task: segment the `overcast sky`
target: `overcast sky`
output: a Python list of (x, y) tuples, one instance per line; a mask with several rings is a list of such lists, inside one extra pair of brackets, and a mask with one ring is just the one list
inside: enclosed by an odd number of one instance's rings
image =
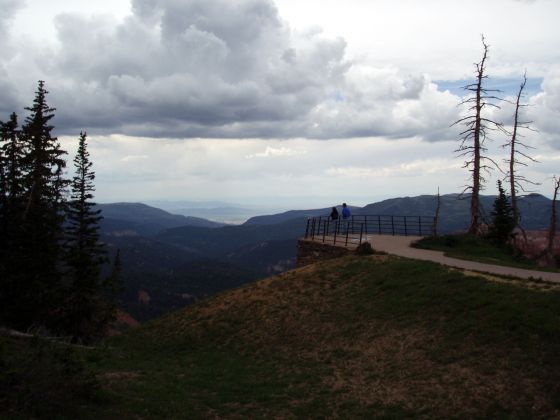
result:
[[(12, 110), (25, 117), (24, 107), (31, 104), (38, 79), (46, 80), (49, 104), (57, 108), (54, 126), (65, 148), (73, 154), (80, 130), (87, 130), (97, 178), (96, 199), (101, 202), (156, 200), (219, 200), (293, 208), (331, 205), (344, 201), (359, 205), (390, 197), (425, 194), (461, 192), (469, 176), (453, 152), (458, 146), (458, 130), (449, 126), (461, 116), (461, 86), (474, 80), (474, 63), (482, 58), (481, 33), (490, 45), (487, 86), (501, 88), (505, 98), (515, 93), (526, 69), (529, 79), (525, 102), (531, 105), (524, 116), (538, 132), (525, 131), (524, 142), (537, 148), (529, 153), (541, 162), (529, 166), (522, 174), (544, 184), (536, 190), (550, 197), (552, 174), (560, 175), (560, 24), (560, 3), (556, 0), (344, 0), (71, 0), (0, 0), (0, 119), (5, 120)], [(500, 147), (508, 138), (496, 135), (487, 152), (499, 162), (507, 155)], [(510, 124), (513, 110), (506, 102), (491, 117)], [(489, 178), (487, 193), (495, 194), (495, 176)]]

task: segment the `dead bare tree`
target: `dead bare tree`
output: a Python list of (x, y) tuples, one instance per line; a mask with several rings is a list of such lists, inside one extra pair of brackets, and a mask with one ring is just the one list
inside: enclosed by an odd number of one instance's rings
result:
[(493, 93), (500, 91), (493, 89), (484, 88), (484, 82), (488, 77), (485, 72), (489, 46), (486, 44), (484, 36), (482, 36), (483, 54), (481, 61), (474, 64), (476, 69), (475, 73), (476, 77), (475, 83), (464, 86), (464, 90), (471, 92), (469, 96), (461, 102), (460, 106), (467, 106), (468, 115), (457, 120), (451, 125), (463, 125), (467, 128), (460, 133), (460, 146), (455, 152), (460, 157), (466, 159), (463, 166), (471, 172), (472, 184), (465, 186), (463, 193), (471, 191), (471, 203), (470, 207), (471, 219), (467, 233), (479, 234), (480, 216), (480, 193), (486, 180), (482, 174), (500, 166), (486, 154), (487, 150), (484, 144), (488, 137), (488, 131), (504, 131), (502, 124), (484, 116), (483, 111), (488, 107), (500, 108), (496, 103), (502, 100)]
[(556, 233), (557, 211), (556, 207), (558, 192), (560, 189), (560, 177), (553, 176), (554, 184), (554, 190), (553, 197), (551, 205), (551, 216), (548, 235), (548, 239), (546, 251), (546, 255), (550, 264), (554, 261), (554, 241)]
[(432, 234), (435, 238), (438, 234), (437, 233), (437, 228), (439, 221), (439, 216), (441, 204), (441, 199), (439, 187), (438, 188), (438, 192), (436, 198), (436, 209), (434, 218), (432, 226)]
[(525, 188), (528, 184), (533, 185), (541, 185), (538, 183), (534, 182), (519, 174), (517, 170), (517, 165), (528, 167), (526, 161), (537, 163), (537, 161), (526, 153), (520, 150), (520, 148), (526, 149), (534, 149), (533, 147), (521, 142), (519, 138), (523, 137), (519, 132), (520, 129), (526, 129), (534, 131), (529, 125), (533, 121), (523, 121), (520, 115), (520, 111), (530, 105), (521, 103), (522, 96), (527, 80), (526, 71), (525, 73), (516, 98), (513, 127), (510, 140), (501, 147), (505, 148), (509, 148), (509, 159), (505, 159), (505, 163), (508, 164), (508, 171), (506, 175), (510, 185), (510, 198), (513, 215), (516, 225), (519, 225), (520, 219), (520, 214), (517, 202), (517, 191), (530, 192)]

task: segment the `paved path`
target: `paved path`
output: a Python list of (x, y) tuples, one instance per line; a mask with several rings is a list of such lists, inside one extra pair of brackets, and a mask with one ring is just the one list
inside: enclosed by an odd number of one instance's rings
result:
[[(525, 279), (541, 279), (545, 281), (560, 284), (560, 273), (555, 273), (522, 269), (518, 268), (487, 264), (447, 257), (440, 251), (427, 250), (409, 247), (411, 243), (421, 239), (421, 237), (415, 236), (368, 235), (361, 240), (368, 241), (376, 251), (381, 251), (395, 255), (409, 258), (436, 262), (448, 266), (473, 271), (498, 275), (515, 277)], [(348, 248), (355, 248), (360, 239), (349, 239)], [(337, 242), (337, 246), (344, 246), (344, 243)], [(330, 236), (324, 242), (329, 243)]]

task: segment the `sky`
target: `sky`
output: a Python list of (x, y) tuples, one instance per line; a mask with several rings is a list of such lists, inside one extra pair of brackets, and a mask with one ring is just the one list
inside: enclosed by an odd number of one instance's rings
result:
[[(23, 121), (39, 81), (45, 79), (49, 104), (56, 108), (55, 132), (71, 157), (76, 150), (79, 131), (86, 130), (96, 178), (96, 200), (100, 202), (164, 200), (216, 200), (289, 209), (330, 206), (341, 202), (362, 205), (394, 197), (461, 192), (469, 181), (463, 158), (457, 157), (461, 127), (451, 125), (467, 112), (460, 104), (466, 93), (461, 87), (474, 81), (474, 64), (482, 58), (481, 34), (489, 45), (486, 87), (500, 89), (505, 100), (514, 98), (526, 70), (528, 79), (522, 118), (534, 129), (521, 131), (529, 154), (538, 161), (519, 168), (521, 174), (541, 184), (531, 189), (550, 197), (553, 175), (559, 175), (560, 147), (560, 4), (557, 0), (344, 0), (95, 0), (0, 0), (0, 121), (15, 111)], [(487, 142), (488, 155), (501, 164), (506, 155), (507, 136), (495, 132)], [(512, 104), (502, 101), (500, 109), (489, 108), (486, 116), (510, 126), (513, 114)], [(496, 171), (488, 176), (485, 193), (496, 194), (496, 180), (504, 176)]]

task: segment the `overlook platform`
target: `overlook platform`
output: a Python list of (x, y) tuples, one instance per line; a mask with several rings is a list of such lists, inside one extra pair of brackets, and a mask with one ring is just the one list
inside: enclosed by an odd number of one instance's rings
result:
[[(374, 250), (398, 256), (414, 259), (436, 262), (451, 267), (472, 272), (530, 280), (541, 280), (545, 282), (560, 285), (560, 273), (531, 270), (519, 268), (488, 264), (448, 257), (442, 252), (410, 247), (412, 243), (432, 233), (427, 223), (430, 218), (419, 219), (418, 217), (414, 218), (418, 223), (414, 224), (411, 218), (397, 220), (394, 216), (392, 223), (377, 225), (377, 216), (361, 216), (369, 219), (368, 225), (364, 220), (346, 220), (339, 223), (330, 223), (324, 218), (309, 219), (305, 237), (301, 239), (302, 243), (307, 241), (337, 248), (343, 248), (350, 252), (354, 251), (361, 243), (369, 242)], [(374, 228), (381, 226), (381, 234), (377, 233)]]
[(314, 241), (319, 240), (324, 243), (343, 246), (351, 248), (356, 247), (363, 242), (369, 242), (368, 236), (375, 235), (380, 235), (412, 237), (420, 237), (427, 236), (432, 234), (435, 226), (435, 221), (434, 217), (428, 216), (404, 216), (382, 215), (358, 215), (344, 219), (340, 218), (333, 221), (329, 216), (321, 216), (308, 219), (305, 234), (305, 239), (310, 239)]

